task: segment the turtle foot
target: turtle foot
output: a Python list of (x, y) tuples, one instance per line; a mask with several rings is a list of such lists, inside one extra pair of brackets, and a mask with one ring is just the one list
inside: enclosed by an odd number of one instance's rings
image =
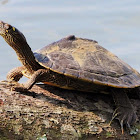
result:
[(131, 132), (132, 131), (131, 126), (134, 125), (135, 121), (136, 123), (137, 117), (137, 116), (133, 108), (131, 107), (123, 107), (122, 106), (118, 107), (114, 112), (113, 114), (112, 121), (114, 118), (118, 119), (121, 126), (122, 135), (124, 133), (124, 129), (123, 126), (126, 125), (126, 126), (129, 130)]
[(22, 86), (12, 86), (11, 91), (26, 92), (28, 92), (27, 88), (25, 88), (25, 87), (21, 85)]

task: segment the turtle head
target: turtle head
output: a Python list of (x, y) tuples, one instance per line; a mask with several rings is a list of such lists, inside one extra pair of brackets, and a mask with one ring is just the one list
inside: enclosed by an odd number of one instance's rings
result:
[(12, 26), (8, 24), (3, 22), (4, 21), (0, 21), (0, 35), (4, 37), (5, 35), (6, 37), (6, 35), (12, 28)]
[(17, 55), (19, 59), (22, 63), (28, 70), (29, 72), (33, 73), (33, 72), (41, 67), (40, 65), (35, 59), (34, 55), (23, 34), (17, 29), (11, 25), (3, 22), (4, 21), (0, 21), (0, 34), (11, 47), (15, 50)]
[(19, 44), (23, 43), (22, 44), (26, 43), (26, 40), (23, 34), (17, 29), (11, 25), (7, 23), (5, 23), (2, 21), (0, 21), (0, 34), (10, 46), (14, 47), (18, 45), (22, 46)]

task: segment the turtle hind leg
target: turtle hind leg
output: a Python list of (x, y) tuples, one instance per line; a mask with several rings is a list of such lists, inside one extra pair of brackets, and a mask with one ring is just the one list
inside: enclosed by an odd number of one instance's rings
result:
[(124, 89), (114, 89), (112, 90), (112, 94), (116, 107), (116, 109), (113, 115), (113, 118), (115, 118), (119, 120), (121, 126), (122, 134), (123, 132), (123, 126), (126, 125), (126, 127), (130, 130), (131, 125), (132, 125), (136, 122), (137, 118), (137, 116), (133, 107)]
[(9, 81), (13, 81), (17, 82), (21, 79), (23, 75), (22, 72), (25, 68), (24, 66), (20, 66), (22, 67), (17, 67), (9, 71), (7, 75), (7, 80)]
[(13, 87), (13, 90), (26, 92), (27, 91), (31, 89), (35, 83), (43, 81), (43, 79), (47, 76), (48, 72), (48, 70), (44, 69), (40, 69), (36, 71), (35, 71), (31, 77), (26, 83), (21, 86), (17, 86)]

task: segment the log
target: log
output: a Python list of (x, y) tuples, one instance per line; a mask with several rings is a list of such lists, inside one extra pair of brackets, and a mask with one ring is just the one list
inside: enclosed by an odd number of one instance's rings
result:
[[(123, 135), (120, 129), (120, 126), (117, 120), (114, 120), (110, 126), (109, 122), (111, 121), (112, 116), (115, 106), (111, 95), (107, 94), (107, 95), (99, 93), (89, 93), (74, 91), (66, 90), (42, 84), (38, 84), (34, 85), (32, 89), (28, 92), (21, 92), (11, 91), (12, 86), (18, 84), (5, 81), (1, 81), (0, 84), (0, 140), (38, 140), (64, 140), (98, 140), (96, 139), (105, 140), (112, 140), (129, 139), (127, 140), (136, 139), (140, 139), (140, 133), (138, 129), (140, 126), (138, 121), (135, 125), (138, 131), (136, 135), (130, 135), (130, 131), (125, 130)], [(140, 116), (140, 101), (136, 98), (131, 98), (131, 101), (137, 111), (138, 118)]]

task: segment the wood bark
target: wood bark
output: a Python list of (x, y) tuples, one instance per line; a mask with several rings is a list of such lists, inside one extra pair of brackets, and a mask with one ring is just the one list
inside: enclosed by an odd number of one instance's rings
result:
[[(124, 139), (128, 140), (135, 139), (140, 139), (140, 133), (138, 129), (140, 128), (139, 121), (135, 125), (138, 131), (136, 135), (130, 135), (130, 131), (125, 130), (123, 135), (121, 132), (119, 124), (117, 120), (115, 120), (109, 125), (115, 106), (111, 95), (107, 95), (98, 93), (88, 93), (75, 91), (71, 91), (49, 86), (48, 85), (40, 84), (35, 85), (29, 92), (21, 92), (11, 91), (12, 86), (16, 85), (16, 83), (10, 83), (6, 81), (1, 81), (0, 84), (0, 140), (47, 140), (98, 140), (96, 139), (105, 140), (119, 140)], [(140, 101), (136, 97), (132, 97), (131, 101), (137, 111), (138, 116), (140, 119)]]

